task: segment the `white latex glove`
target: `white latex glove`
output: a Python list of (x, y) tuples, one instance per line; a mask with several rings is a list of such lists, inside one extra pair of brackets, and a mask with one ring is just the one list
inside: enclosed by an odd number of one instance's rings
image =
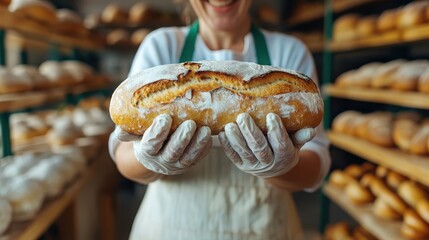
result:
[(298, 163), (300, 148), (314, 137), (316, 131), (312, 128), (307, 128), (299, 130), (291, 137), (287, 133), (279, 116), (275, 114), (271, 113), (266, 116), (267, 132), (266, 137), (255, 123), (249, 114), (243, 113), (237, 117), (236, 123), (230, 123), (225, 126), (225, 132), (219, 133), (219, 139), (227, 155), (236, 166), (241, 170), (256, 176), (266, 178), (278, 176), (284, 174), (294, 167)]
[(117, 127), (113, 133), (112, 136), (120, 141), (133, 141), (133, 146), (135, 155), (138, 161), (144, 165), (147, 169), (156, 173), (167, 175), (173, 175), (180, 174), (186, 171), (189, 167), (194, 165), (209, 153), (212, 145), (211, 132), (210, 128), (204, 126), (198, 129), (195, 122), (191, 120), (183, 122), (172, 134), (168, 139), (168, 135), (172, 124), (172, 118), (167, 114), (163, 114), (156, 117), (151, 125), (145, 132), (142, 137), (130, 134)]

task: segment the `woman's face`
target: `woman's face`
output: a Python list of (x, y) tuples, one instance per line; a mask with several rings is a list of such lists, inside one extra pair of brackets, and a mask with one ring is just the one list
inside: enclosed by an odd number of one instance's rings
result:
[(252, 2), (252, 0), (189, 0), (192, 6), (200, 21), (204, 22), (210, 27), (215, 30), (228, 31), (234, 30), (243, 27), (243, 23), (250, 20), (249, 10)]

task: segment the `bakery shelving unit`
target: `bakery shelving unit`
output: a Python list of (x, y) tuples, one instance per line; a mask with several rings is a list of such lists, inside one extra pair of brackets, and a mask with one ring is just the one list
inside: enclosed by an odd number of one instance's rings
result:
[[(363, 89), (355, 88), (351, 89), (339, 88), (332, 84), (334, 79), (334, 57), (338, 54), (360, 54), (365, 51), (379, 50), (383, 53), (392, 48), (405, 48), (429, 44), (429, 26), (424, 25), (402, 31), (395, 31), (371, 38), (341, 43), (331, 42), (332, 36), (334, 14), (332, 0), (325, 0), (325, 43), (324, 52), (323, 85), (322, 90), (325, 100), (325, 116), (324, 121), (332, 146), (359, 158), (370, 162), (384, 166), (429, 187), (429, 157), (410, 154), (394, 148), (385, 148), (348, 135), (329, 131), (330, 125), (333, 119), (332, 112), (334, 108), (332, 104), (333, 98), (341, 104), (336, 108), (343, 108), (349, 104), (365, 104), (369, 107), (374, 105), (376, 109), (381, 106), (388, 109), (403, 108), (425, 111), (429, 110), (429, 95), (417, 92), (403, 92), (391, 90)], [(322, 201), (321, 223), (320, 230), (323, 232), (329, 220), (329, 202), (332, 201), (344, 210), (353, 218), (379, 239), (402, 239), (400, 231), (400, 222), (380, 220), (370, 211), (369, 206), (358, 206), (350, 202), (342, 190), (326, 182), (323, 188)], [(401, 4), (407, 4), (404, 0)], [(399, 50), (399, 54), (404, 53)]]
[[(91, 149), (97, 152), (96, 156), (91, 159), (88, 167), (68, 186), (67, 190), (59, 196), (44, 203), (42, 208), (32, 220), (24, 222), (12, 223), (5, 234), (0, 237), (2, 239), (39, 239), (49, 227), (60, 218), (66, 217), (67, 224), (71, 224), (67, 230), (68, 239), (77, 239), (74, 223), (70, 222), (76, 217), (73, 209), (76, 199), (86, 185), (91, 182), (94, 182), (94, 178), (100, 177), (100, 169), (110, 169), (111, 162), (106, 149), (102, 145), (101, 149)], [(104, 49), (104, 40), (100, 38), (97, 34), (92, 34), (87, 37), (77, 37), (64, 35), (54, 29), (38, 24), (30, 20), (9, 12), (6, 7), (0, 6), (0, 66), (6, 66), (6, 35), (8, 31), (13, 31), (25, 38), (35, 40), (41, 43), (45, 46), (44, 50), (49, 50), (51, 60), (59, 60), (60, 49), (64, 47), (71, 49), (71, 58), (75, 58), (80, 50), (95, 51), (100, 51)], [(2, 156), (13, 155), (13, 149), (11, 145), (9, 120), (10, 114), (14, 112), (38, 110), (39, 108), (50, 107), (67, 102), (67, 100), (81, 97), (82, 95), (95, 94), (104, 94), (109, 93), (114, 89), (115, 85), (101, 86), (90, 85), (88, 86), (77, 86), (59, 89), (55, 89), (46, 91), (36, 91), (14, 94), (4, 94), (0, 95), (0, 122), (2, 146)], [(21, 62), (25, 64), (26, 56), (26, 52), (21, 52)], [(72, 212), (68, 211), (72, 208)]]

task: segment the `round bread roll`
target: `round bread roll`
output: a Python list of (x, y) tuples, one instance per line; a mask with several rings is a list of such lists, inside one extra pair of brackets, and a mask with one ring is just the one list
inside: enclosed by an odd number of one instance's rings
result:
[(401, 111), (395, 114), (395, 121), (406, 120), (416, 122), (416, 123), (421, 121), (422, 119), (422, 115), (419, 113), (415, 111)]
[(374, 201), (374, 197), (372, 193), (366, 188), (360, 185), (359, 182), (354, 181), (350, 181), (352, 182), (348, 183), (345, 189), (345, 193), (352, 203), (356, 204), (357, 205), (362, 205), (373, 202)]
[(127, 79), (116, 89), (111, 98), (110, 113), (112, 119), (115, 124), (131, 134), (140, 135), (151, 125), (154, 118), (161, 114), (170, 114), (173, 120), (171, 131), (175, 130), (183, 121), (191, 119), (195, 121), (198, 127), (207, 126), (211, 129), (211, 133), (215, 135), (222, 131), (225, 125), (231, 122), (235, 122), (237, 117), (241, 113), (249, 113), (263, 132), (267, 133), (266, 122), (267, 113), (275, 113), (281, 118), (286, 130), (292, 132), (308, 127), (315, 127), (320, 124), (323, 113), (323, 102), (316, 84), (309, 78), (297, 72), (269, 66), (264, 66), (253, 63), (234, 61), (202, 61), (164, 65), (147, 69)]
[(360, 83), (360, 82), (357, 75), (357, 70), (349, 70), (339, 75), (335, 81), (336, 86), (340, 87), (341, 88), (346, 88), (356, 86), (360, 86), (356, 83)]
[(83, 136), (82, 129), (78, 127), (74, 124), (71, 116), (66, 115), (55, 119), (55, 122), (54, 122), (51, 130), (49, 131), (48, 136), (48, 140), (51, 146), (65, 145), (74, 144), (75, 140), (78, 138)]
[(409, 151), (414, 154), (425, 155), (429, 154), (429, 144), (428, 146), (429, 138), (429, 126), (421, 126), (414, 135), (411, 140), (411, 145)]
[(404, 91), (416, 91), (418, 88), (418, 82), (420, 77), (429, 67), (429, 62), (425, 60), (414, 60), (416, 61), (411, 61), (404, 64), (399, 67), (393, 74), (389, 76), (392, 82), (390, 86), (393, 89)]
[(354, 180), (351, 176), (346, 174), (342, 171), (338, 170), (334, 170), (330, 175), (329, 180), (329, 182), (340, 188), (345, 188), (347, 184), (353, 181)]
[(4, 232), (8, 229), (9, 226), (12, 221), (12, 217), (13, 213), (12, 207), (8, 200), (4, 198), (0, 197), (0, 236), (2, 236)]
[(371, 86), (374, 88), (389, 88), (391, 85), (393, 81), (390, 76), (396, 72), (402, 64), (403, 65), (406, 61), (401, 59), (397, 59), (383, 64), (378, 68), (376, 72), (375, 72), (371, 82)]
[[(421, 92), (425, 93), (429, 93), (429, 68), (425, 70), (419, 78), (418, 83), (418, 90)], [(428, 10), (429, 12), (429, 7)]]
[(85, 35), (89, 33), (85, 27), (82, 18), (74, 11), (67, 9), (60, 9), (56, 12), (59, 24), (59, 31), (66, 34), (81, 35)]
[(63, 68), (61, 62), (53, 61), (49, 60), (42, 63), (39, 67), (39, 72), (50, 81), (50, 86), (61, 87), (71, 85), (75, 83), (73, 76), (67, 71)]
[(12, 75), (13, 74), (21, 78), (23, 78), (30, 79), (35, 90), (36, 89), (37, 90), (50, 88), (51, 87), (50, 82), (47, 78), (42, 75), (36, 67), (27, 65), (17, 65), (11, 68)]
[(377, 30), (380, 32), (385, 32), (393, 30), (397, 27), (397, 22), (398, 16), (400, 11), (397, 9), (390, 9), (382, 12), (382, 14), (378, 17), (376, 25), (377, 25)]
[(342, 16), (335, 20), (333, 28), (333, 40), (336, 41), (344, 41), (353, 40), (357, 38), (358, 37), (356, 29), (356, 27), (359, 21), (360, 17), (359, 15), (355, 14), (347, 14)]
[(393, 139), (396, 146), (405, 151), (409, 151), (411, 147), (411, 142), (413, 137), (417, 132), (419, 129), (419, 125), (415, 122), (412, 120), (407, 120), (403, 119), (405, 120), (396, 120), (394, 124), (393, 125)]
[(103, 11), (101, 16), (101, 20), (105, 23), (112, 24), (124, 24), (128, 23), (128, 12), (123, 9), (119, 6), (116, 4), (112, 3), (108, 5), (107, 5)]
[(20, 15), (26, 18), (36, 21), (40, 22), (49, 26), (51, 26), (57, 23), (57, 19), (55, 7), (51, 3), (47, 1), (41, 0), (12, 0), (8, 8), (9, 11)]
[(386, 181), (387, 185), (391, 187), (393, 189), (399, 189), (397, 188), (401, 185), (400, 184), (407, 180), (407, 177), (404, 176), (398, 173), (393, 171), (389, 171), (386, 177)]
[(412, 207), (416, 208), (419, 201), (423, 199), (427, 199), (428, 195), (426, 191), (418, 184), (412, 181), (408, 180), (400, 184), (398, 188), (398, 193), (401, 198)]
[(0, 94), (13, 93), (17, 93), (21, 92), (30, 91), (33, 87), (31, 80), (21, 75), (16, 75), (10, 70), (4, 67), (0, 67)]
[(145, 23), (154, 22), (158, 19), (156, 19), (157, 15), (156, 12), (151, 6), (146, 3), (142, 2), (138, 2), (131, 7), (129, 11), (129, 21), (134, 24), (141, 24)]
[(138, 46), (142, 43), (146, 36), (150, 33), (150, 29), (141, 29), (134, 31), (131, 36), (131, 41), (133, 45)]
[(68, 74), (72, 76), (75, 83), (77, 84), (85, 82), (89, 82), (94, 75), (94, 70), (88, 64), (78, 61), (72, 60), (62, 61), (62, 67)]
[(361, 167), (360, 165), (356, 164), (351, 164), (344, 169), (344, 173), (348, 175), (357, 180), (359, 179), (365, 174), (366, 170)]
[(357, 24), (357, 29), (356, 27), (357, 34), (359, 38), (365, 38), (373, 36), (377, 34), (377, 17), (375, 16), (367, 16), (360, 19), (359, 20)]
[(403, 224), (407, 225), (412, 228), (416, 230), (418, 232), (423, 233), (427, 236), (429, 236), (429, 223), (425, 222), (419, 215), (416, 211), (412, 209), (408, 209), (404, 214), (403, 219)]
[(340, 133), (349, 133), (354, 129), (353, 127), (353, 123), (354, 121), (362, 116), (363, 115), (359, 112), (351, 110), (347, 110), (337, 115), (334, 119), (332, 123), (332, 127), (333, 131)]
[(369, 118), (369, 120), (366, 127), (367, 127), (367, 133), (366, 140), (367, 140), (375, 144), (385, 147), (393, 147), (394, 143), (392, 134), (393, 124), (393, 117), (390, 115), (379, 115), (381, 116)]
[(424, 22), (425, 22), (425, 11), (427, 7), (429, 4), (427, 1), (415, 1), (408, 4), (402, 8), (398, 17), (397, 23), (399, 28), (408, 28), (419, 25), (420, 24)]
[(32, 180), (36, 180), (40, 182), (44, 190), (46, 197), (51, 198), (58, 196), (64, 189), (68, 176), (64, 174), (64, 173), (58, 165), (45, 160), (38, 163), (32, 168), (24, 174), (24, 178)]
[(35, 216), (40, 209), (45, 198), (46, 194), (43, 184), (39, 181), (31, 179), (20, 178), (16, 178), (8, 184), (5, 196), (11, 205), (13, 210), (13, 221), (25, 221), (29, 220)]
[(130, 44), (130, 34), (127, 30), (123, 29), (115, 29), (108, 33), (106, 37), (106, 41), (108, 45), (117, 46), (129, 46)]
[(382, 179), (386, 178), (389, 172), (389, 171), (390, 170), (385, 167), (381, 165), (379, 165), (378, 167), (377, 165), (376, 171), (375, 173), (378, 178)]
[(400, 220), (402, 216), (401, 215), (401, 214), (396, 211), (391, 207), (383, 200), (381, 198), (377, 198), (374, 202), (374, 203), (372, 207), (373, 214), (382, 219), (389, 220)]

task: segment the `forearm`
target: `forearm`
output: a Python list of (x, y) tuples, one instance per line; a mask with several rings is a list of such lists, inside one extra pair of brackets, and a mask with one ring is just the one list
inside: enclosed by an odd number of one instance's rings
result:
[(279, 176), (265, 179), (266, 182), (272, 185), (286, 190), (293, 191), (297, 191), (312, 187), (318, 180), (321, 169), (321, 162), (319, 156), (314, 152), (304, 150), (300, 152), (300, 159), (297, 165), (284, 175)]
[(131, 142), (124, 142), (120, 143), (116, 151), (116, 164), (119, 172), (125, 177), (133, 181), (143, 184), (148, 184), (159, 179), (162, 175), (153, 172), (144, 167), (136, 158), (134, 154), (133, 145)]

